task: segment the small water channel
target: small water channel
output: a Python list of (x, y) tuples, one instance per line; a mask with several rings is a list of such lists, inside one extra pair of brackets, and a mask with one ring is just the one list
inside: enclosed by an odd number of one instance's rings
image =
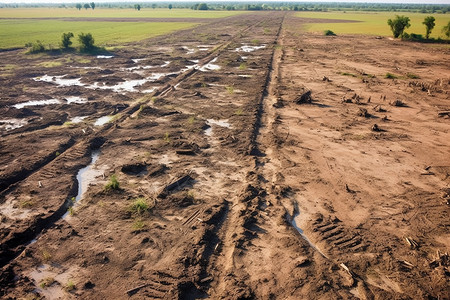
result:
[[(73, 201), (73, 206), (76, 206), (83, 197), (87, 190), (91, 182), (95, 181), (96, 177), (102, 174), (103, 171), (99, 169), (94, 169), (93, 166), (98, 159), (100, 155), (100, 150), (92, 151), (91, 158), (91, 162), (85, 167), (79, 170), (76, 177), (78, 188), (77, 194)], [(70, 215), (69, 211), (64, 214), (62, 218), (65, 219), (69, 215)]]
[(60, 104), (61, 102), (60, 100), (56, 99), (49, 99), (45, 100), (33, 100), (22, 103), (16, 104), (12, 106), (17, 109), (21, 109), (28, 106), (40, 106), (56, 104)]
[(300, 215), (300, 211), (298, 206), (299, 205), (295, 204), (294, 211), (293, 215), (288, 217), (288, 220), (291, 225), (298, 231), (301, 236), (312, 248), (318, 252), (324, 257), (328, 259), (329, 259), (317, 246), (312, 243), (304, 233), (303, 229), (300, 228), (297, 224), (297, 219), (298, 221)]

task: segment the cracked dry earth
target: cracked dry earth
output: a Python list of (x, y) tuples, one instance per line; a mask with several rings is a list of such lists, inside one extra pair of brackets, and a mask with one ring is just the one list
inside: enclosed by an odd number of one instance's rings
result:
[[(14, 64), (25, 58), (29, 67), (2, 68), (0, 116), (2, 120), (0, 202), (1, 275), (0, 294), (4, 299), (129, 299), (449, 299), (450, 189), (449, 47), (417, 44), (367, 36), (346, 36), (328, 37), (302, 32), (303, 20), (283, 11), (242, 15), (219, 20), (190, 29), (130, 45), (114, 52), (112, 58), (82, 57), (72, 54), (51, 58), (63, 63), (43, 69), (46, 56), (26, 56), (15, 51), (0, 53), (2, 60)], [(149, 208), (132, 209), (137, 198), (145, 202)], [(105, 188), (113, 174), (120, 188)], [(17, 105), (31, 100), (42, 101), (39, 105)], [(385, 73), (395, 74), (396, 78), (385, 78)]]

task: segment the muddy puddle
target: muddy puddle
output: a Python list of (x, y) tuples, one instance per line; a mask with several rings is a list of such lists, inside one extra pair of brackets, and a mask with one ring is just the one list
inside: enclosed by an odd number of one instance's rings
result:
[(67, 299), (67, 294), (66, 290), (71, 288), (74, 284), (72, 280), (73, 275), (71, 274), (75, 274), (79, 271), (74, 267), (67, 269), (60, 265), (52, 263), (54, 264), (45, 264), (41, 265), (34, 270), (30, 272), (29, 276), (32, 280), (36, 287), (34, 291), (40, 294), (46, 299)]
[(199, 68), (200, 71), (209, 71), (218, 70), (222, 67), (214, 63), (217, 61), (217, 57), (213, 59), (208, 63)]
[(209, 127), (204, 130), (205, 135), (210, 136), (212, 136), (213, 132), (213, 128), (212, 125), (214, 125), (227, 128), (231, 128), (231, 124), (228, 121), (228, 119), (224, 120), (221, 120), (207, 119), (206, 123)]
[(255, 46), (247, 45), (242, 45), (241, 47), (235, 48), (235, 51), (238, 52), (248, 52), (246, 53), (252, 52), (257, 50), (262, 49), (266, 47), (266, 45)]
[(0, 120), (0, 129), (3, 130), (8, 131), (20, 128), (28, 124), (27, 120), (23, 119), (19, 119), (11, 118), (12, 119), (8, 119)]
[[(32, 214), (32, 210), (27, 207), (32, 205), (32, 200), (30, 199), (25, 199), (20, 202), (15, 199), (8, 199), (1, 205), (0, 206), (0, 219), (2, 215), (3, 216), (7, 217), (8, 219), (17, 220), (23, 220), (30, 217), (30, 214)], [(0, 222), (1, 225), (0, 228), (7, 224), (1, 224), (4, 222)]]
[[(85, 167), (79, 170), (76, 177), (78, 188), (77, 194), (73, 200), (73, 207), (76, 207), (82, 199), (87, 190), (88, 190), (89, 186), (95, 182), (97, 177), (102, 175), (104, 171), (103, 169), (98, 169), (93, 167), (96, 162), (101, 154), (99, 150), (92, 152), (91, 157), (91, 162)], [(68, 210), (68, 212), (63, 215), (63, 219), (67, 218), (72, 210)]]
[[(156, 68), (163, 68), (167, 67), (170, 63), (170, 61), (166, 61), (162, 64), (160, 65), (142, 65), (133, 67), (125, 68), (122, 70), (131, 71), (140, 70), (144, 70)], [(134, 63), (137, 63), (142, 60), (146, 60), (145, 59), (141, 59)], [(135, 61), (134, 59), (133, 61)]]
[(183, 46), (182, 48), (187, 51), (186, 54), (193, 54), (195, 51), (195, 49), (187, 47), (188, 46)]
[(67, 96), (69, 97), (65, 97), (65, 99), (69, 105), (70, 104), (74, 103), (77, 104), (82, 104), (87, 102), (88, 100), (86, 98), (75, 96)]
[(83, 122), (88, 116), (76, 116), (78, 117), (74, 117), (68, 122), (76, 124), (79, 123)]
[(94, 122), (94, 126), (102, 126), (106, 124), (112, 120), (113, 116), (111, 116), (107, 115), (109, 116), (104, 116), (99, 118)]
[(47, 105), (60, 104), (61, 102), (60, 100), (56, 99), (49, 99), (45, 100), (33, 100), (22, 103), (16, 104), (12, 106), (17, 109), (21, 109), (28, 106), (42, 106)]
[(44, 76), (33, 78), (33, 80), (38, 81), (49, 82), (54, 83), (60, 86), (84, 86), (81, 82), (81, 78), (77, 78), (73, 79), (69, 78), (63, 78), (67, 75), (58, 76), (54, 76), (44, 75)]
[[(39, 77), (34, 78), (35, 81), (39, 81), (50, 82), (58, 85), (62, 87), (69, 86), (79, 86), (90, 89), (96, 89), (111, 90), (115, 92), (139, 92), (139, 87), (143, 85), (148, 82), (153, 82), (163, 77), (178, 74), (176, 73), (152, 73), (151, 75), (143, 79), (128, 80), (118, 83), (114, 85), (107, 85), (97, 82), (90, 84), (85, 84), (81, 83), (81, 78), (71, 79), (67, 79), (63, 77), (67, 75), (59, 76), (50, 76), (46, 75)], [(25, 103), (17, 104), (13, 107), (22, 108), (22, 105), (28, 106), (33, 105), (38, 105), (55, 104), (48, 101), (60, 101), (56, 99), (50, 99), (48, 100), (43, 100), (36, 104), (37, 101), (30, 101)], [(70, 97), (65, 99), (67, 99), (68, 103), (85, 103), (84, 99), (80, 97)], [(41, 102), (46, 101), (48, 102)]]

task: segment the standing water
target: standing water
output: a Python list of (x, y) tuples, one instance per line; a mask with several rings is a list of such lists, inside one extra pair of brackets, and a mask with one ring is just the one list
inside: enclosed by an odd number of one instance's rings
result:
[(318, 252), (324, 257), (328, 259), (329, 259), (321, 250), (310, 241), (304, 233), (304, 231), (298, 226), (296, 222), (296, 218), (299, 217), (300, 213), (300, 211), (296, 202), (295, 204), (293, 216), (290, 216), (289, 221), (292, 226), (298, 231), (301, 236), (312, 248)]
[[(100, 151), (98, 150), (92, 152), (91, 157), (91, 162), (85, 167), (79, 170), (76, 177), (78, 185), (78, 191), (76, 197), (74, 198), (73, 205), (77, 204), (83, 197), (86, 192), (88, 188), (90, 183), (94, 180), (96, 176), (100, 175), (102, 172), (102, 170), (93, 169), (92, 167), (98, 159), (100, 155)], [(69, 211), (63, 215), (63, 220), (69, 215)]]

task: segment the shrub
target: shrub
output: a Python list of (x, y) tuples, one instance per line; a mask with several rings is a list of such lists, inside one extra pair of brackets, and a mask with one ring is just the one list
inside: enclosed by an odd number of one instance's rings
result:
[(72, 44), (71, 38), (74, 37), (73, 33), (71, 32), (67, 32), (69, 33), (64, 33), (62, 34), (61, 47), (64, 49), (68, 49)]
[(324, 33), (325, 36), (336, 36), (336, 35), (333, 31), (329, 30), (325, 30)]
[(32, 43), (28, 43), (27, 46), (32, 47), (29, 49), (29, 53), (40, 53), (45, 51), (45, 47), (42, 43), (41, 41), (37, 40), (37, 41)]
[(132, 203), (130, 207), (130, 211), (139, 215), (141, 215), (146, 212), (151, 208), (149, 203), (147, 199), (142, 197), (135, 199), (133, 203)]
[(80, 51), (85, 52), (90, 52), (94, 50), (95, 48), (94, 43), (94, 39), (91, 33), (86, 33), (88, 34), (82, 33), (78, 35), (78, 39), (80, 43)]
[(119, 187), (119, 183), (115, 174), (114, 174), (110, 176), (110, 180), (105, 186), (105, 190), (117, 190), (121, 187)]

